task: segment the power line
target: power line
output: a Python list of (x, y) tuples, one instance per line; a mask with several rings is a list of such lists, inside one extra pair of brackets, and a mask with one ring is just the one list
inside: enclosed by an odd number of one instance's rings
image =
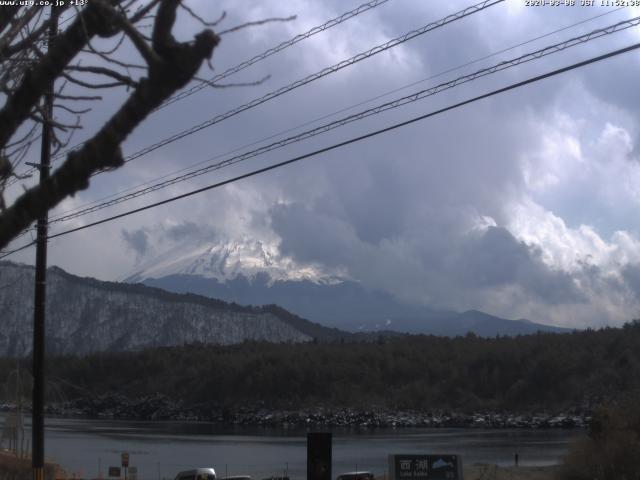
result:
[[(279, 96), (287, 92), (361, 61), (376, 54), (387, 50), (430, 31), (503, 2), (504, 0), (485, 0), (480, 2), (415, 30), (410, 31), (383, 44), (377, 46), (365, 52), (360, 53), (350, 58), (279, 89), (253, 101), (213, 118), (208, 121), (190, 128), (186, 131), (181, 132), (145, 148), (125, 158), (125, 162), (129, 162), (163, 146), (233, 116)], [(54, 160), (71, 151), (67, 150), (53, 157)], [(94, 175), (102, 172), (98, 171)]]
[(373, 97), (306, 122), (233, 149), (205, 160), (152, 179), (84, 204), (75, 208), (62, 212), (51, 220), (56, 221), (60, 218), (92, 206), (131, 191), (185, 171), (197, 166), (208, 163), (214, 160), (272, 139), (328, 118), (389, 95), (436, 78), (471, 65), (500, 54), (531, 43), (577, 26), (611, 14), (626, 7), (619, 7), (560, 28), (508, 47), (473, 60), (395, 89), (386, 92)]
[(362, 13), (372, 9), (388, 1), (389, 0), (375, 0), (363, 4), (352, 10), (330, 20), (319, 26), (314, 27), (307, 31), (298, 35), (247, 60), (219, 74), (214, 76), (204, 84), (195, 85), (189, 89), (177, 94), (170, 98), (163, 104), (156, 109), (156, 111), (161, 109), (177, 101), (187, 97), (216, 82), (228, 77), (297, 43), (312, 36), (342, 23)]
[[(221, 122), (241, 113), (278, 97), (314, 81), (341, 70), (408, 41), (419, 36), (448, 24), (484, 10), (506, 0), (483, 0), (483, 1), (414, 30), (409, 31), (402, 35), (351, 57), (303, 78), (268, 93), (251, 101), (201, 123), (161, 140), (127, 156), (124, 160), (126, 164), (155, 150), (185, 137)], [(67, 154), (70, 150), (56, 154), (55, 159)], [(97, 171), (92, 176), (98, 175), (104, 171)]]
[[(155, 112), (177, 101), (187, 97), (208, 86), (241, 71), (250, 66), (269, 57), (314, 35), (327, 30), (389, 1), (390, 0), (372, 0), (327, 21), (323, 24), (312, 28), (257, 55), (232, 67), (213, 77), (205, 83), (194, 86), (170, 98), (163, 104), (156, 108)], [(57, 154), (52, 157), (54, 161), (65, 156), (70, 152), (82, 146), (86, 142), (82, 142)], [(20, 176), (32, 173), (36, 169), (30, 169)], [(71, 19), (78, 15), (78, 12), (73, 16), (60, 23), (65, 23)], [(17, 182), (17, 180), (7, 185), (9, 186)]]
[[(640, 42), (623, 48), (619, 49), (536, 76), (451, 105), (372, 132), (341, 142), (262, 168), (182, 194), (157, 202), (81, 226), (66, 230), (47, 237), (49, 239), (55, 238), (103, 224), (188, 197), (273, 170), (309, 158), (394, 130), (461, 107), (530, 84), (610, 58), (635, 50), (640, 48)], [(1, 255), (0, 259), (32, 246), (33, 242)]]
[[(484, 10), (506, 0), (485, 0), (481, 2), (419, 28), (408, 32), (402, 35), (338, 63), (325, 68), (320, 71), (298, 80), (226, 112), (218, 115), (206, 121), (163, 139), (136, 152), (125, 157), (125, 164), (157, 149), (239, 114), (307, 84), (343, 69), (408, 41), (419, 36), (453, 22)], [(101, 173), (97, 171), (95, 175)]]
[(248, 159), (318, 135), (357, 121), (424, 99), (455, 87), (498, 72), (544, 57), (616, 32), (622, 31), (640, 24), (640, 16), (566, 40), (497, 64), (417, 92), (348, 116), (256, 149), (230, 158), (218, 163), (204, 167), (116, 198), (60, 216), (50, 221), (51, 224), (66, 221), (116, 205), (142, 196), (172, 185), (239, 163)]
[[(485, 9), (502, 2), (506, 0), (485, 0), (479, 3), (466, 8), (437, 21), (428, 24), (418, 29), (408, 32), (385, 43), (347, 59), (306, 77), (289, 84), (258, 98), (183, 131), (161, 140), (125, 157), (125, 162), (129, 162), (159, 148), (199, 131), (280, 96), (302, 86), (336, 72), (344, 68), (403, 43), (427, 32)], [(72, 148), (57, 154), (53, 157), (55, 161), (83, 144), (79, 144)], [(101, 174), (101, 170), (93, 175)]]

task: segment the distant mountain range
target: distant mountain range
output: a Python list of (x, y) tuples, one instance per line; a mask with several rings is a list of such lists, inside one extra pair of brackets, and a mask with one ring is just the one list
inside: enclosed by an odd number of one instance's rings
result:
[[(244, 247), (200, 249), (196, 254), (183, 254), (180, 261), (153, 267), (148, 271), (141, 270), (128, 280), (145, 283), (115, 283), (74, 276), (56, 267), (49, 268), (47, 284), (47, 348), (50, 353), (67, 354), (83, 354), (99, 351), (125, 351), (153, 347), (195, 343), (234, 344), (249, 340), (263, 340), (273, 342), (294, 342), (350, 340), (371, 340), (379, 336), (406, 333), (457, 336), (472, 332), (480, 336), (532, 334), (538, 331), (565, 332), (569, 330), (522, 320), (508, 320), (472, 310), (462, 313), (405, 304), (386, 293), (369, 290), (356, 282), (325, 274), (321, 271), (280, 262), (277, 256), (268, 254), (259, 243), (252, 243), (250, 256), (245, 255)], [(21, 356), (31, 352), (32, 334), (34, 267), (0, 261), (0, 355)], [(151, 272), (168, 274), (157, 278), (146, 276)]]
[(567, 332), (571, 330), (524, 320), (508, 320), (473, 310), (462, 313), (403, 303), (387, 293), (367, 289), (357, 282), (323, 270), (316, 265), (300, 265), (291, 259), (281, 256), (276, 248), (256, 240), (232, 241), (192, 247), (178, 246), (162, 255), (148, 261), (124, 281), (141, 283), (177, 293), (192, 293), (245, 305), (276, 304), (302, 317), (323, 325), (353, 332), (380, 332), (389, 331), (454, 336), (472, 332), (481, 336), (530, 334), (538, 331)]
[[(127, 351), (153, 347), (190, 344), (194, 343), (235, 344), (248, 340), (260, 340), (291, 343), (349, 338), (350, 334), (309, 322), (273, 305), (261, 307), (245, 307), (191, 294), (177, 294), (142, 285), (107, 282), (71, 275), (56, 267), (48, 268), (46, 309), (47, 313), (46, 336), (47, 351), (52, 354), (83, 354), (99, 351)], [(0, 356), (24, 356), (31, 351), (32, 340), (34, 267), (0, 261)]]
[(563, 333), (571, 330), (524, 320), (509, 320), (472, 310), (461, 313), (401, 303), (388, 294), (369, 290), (352, 281), (329, 284), (317, 283), (309, 280), (291, 281), (272, 281), (267, 274), (259, 274), (250, 279), (241, 274), (225, 282), (196, 275), (175, 274), (160, 278), (146, 278), (143, 284), (178, 293), (193, 293), (240, 304), (259, 304), (274, 303), (299, 316), (320, 324), (353, 332), (392, 332), (449, 336), (457, 336), (472, 332), (479, 336), (492, 337), (499, 335), (518, 335), (531, 334), (540, 331)]

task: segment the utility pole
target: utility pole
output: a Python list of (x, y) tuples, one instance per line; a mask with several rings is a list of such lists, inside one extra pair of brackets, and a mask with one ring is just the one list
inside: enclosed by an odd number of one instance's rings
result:
[[(48, 214), (46, 211), (37, 221), (36, 265), (35, 282), (33, 345), (33, 380), (32, 403), (32, 458), (33, 480), (44, 480), (44, 385), (45, 325), (47, 249), (48, 221)], [(49, 176), (51, 149), (54, 80), (52, 79), (44, 95), (41, 147), (40, 172), (40, 183), (44, 182)], [(50, 22), (48, 36), (48, 49), (57, 33), (57, 14), (51, 5), (50, 10)]]

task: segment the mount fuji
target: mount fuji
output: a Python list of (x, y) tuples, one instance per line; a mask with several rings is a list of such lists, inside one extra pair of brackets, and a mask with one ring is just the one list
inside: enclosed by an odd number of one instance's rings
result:
[(530, 334), (540, 331), (551, 332), (568, 332), (568, 329), (521, 320), (508, 320), (473, 310), (462, 312), (434, 309), (427, 306), (405, 303), (385, 292), (369, 289), (339, 271), (330, 271), (320, 265), (309, 264), (303, 265), (279, 253), (277, 246), (249, 238), (238, 241), (217, 242), (188, 247), (183, 244), (139, 265), (135, 272), (126, 277), (125, 282), (140, 283), (177, 293), (192, 293), (244, 305), (259, 305), (276, 304), (299, 316), (322, 325), (355, 332), (401, 332), (449, 336), (464, 335), (470, 332), (483, 336)]
[(319, 284), (332, 284), (344, 281), (340, 275), (330, 273), (317, 266), (301, 265), (289, 258), (279, 254), (277, 247), (257, 240), (244, 239), (240, 241), (231, 241), (194, 246), (179, 245), (141, 264), (135, 272), (126, 277), (125, 282), (139, 282), (151, 278), (159, 278), (175, 275), (195, 276), (206, 279), (215, 279), (223, 284), (240, 276), (250, 280), (259, 277), (269, 276), (269, 283), (287, 281), (309, 281)]

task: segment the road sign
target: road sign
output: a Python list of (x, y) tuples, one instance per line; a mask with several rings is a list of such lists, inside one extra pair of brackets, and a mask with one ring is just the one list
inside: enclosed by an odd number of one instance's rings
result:
[(127, 471), (127, 479), (130, 480), (137, 480), (137, 467), (133, 466), (130, 466)]
[(108, 472), (108, 476), (111, 477), (120, 477), (121, 475), (121, 471), (120, 467), (109, 467)]
[(123, 452), (121, 455), (121, 463), (122, 467), (128, 467), (129, 463), (129, 453), (127, 452)]
[(462, 460), (460, 456), (451, 454), (433, 455), (399, 454), (394, 455), (389, 455), (389, 471), (391, 480), (463, 480)]

